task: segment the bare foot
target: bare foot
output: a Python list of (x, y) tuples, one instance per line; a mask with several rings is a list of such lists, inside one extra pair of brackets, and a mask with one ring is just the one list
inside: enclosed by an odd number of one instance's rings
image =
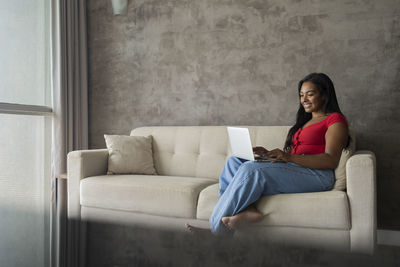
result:
[(250, 223), (254, 223), (261, 220), (263, 218), (263, 214), (258, 211), (255, 207), (251, 206), (250, 206), (243, 211), (233, 216), (227, 217), (223, 217), (222, 219), (222, 223), (223, 221), (224, 225), (231, 229), (237, 229), (242, 227)]
[(212, 235), (211, 230), (209, 229), (196, 227), (191, 225), (187, 223), (186, 222), (185, 226), (187, 230), (193, 234), (197, 235), (200, 234)]

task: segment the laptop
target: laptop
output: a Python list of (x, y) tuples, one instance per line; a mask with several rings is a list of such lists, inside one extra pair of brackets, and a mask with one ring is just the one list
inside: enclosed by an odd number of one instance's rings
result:
[(252, 147), (249, 131), (247, 128), (229, 127), (227, 127), (232, 154), (233, 156), (247, 160), (254, 161), (270, 161), (275, 160), (272, 158), (255, 158), (253, 151), (253, 145)]

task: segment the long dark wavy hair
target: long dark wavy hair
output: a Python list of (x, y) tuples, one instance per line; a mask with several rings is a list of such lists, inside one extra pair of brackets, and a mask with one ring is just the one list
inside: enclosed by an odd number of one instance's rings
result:
[[(332, 81), (326, 74), (322, 73), (311, 73), (298, 82), (298, 94), (300, 97), (300, 91), (302, 86), (304, 82), (310, 82), (314, 84), (319, 92), (321, 96), (325, 97), (323, 105), (323, 110), (325, 114), (337, 112), (343, 115), (341, 111), (337, 100), (334, 86)], [(291, 127), (288, 133), (286, 141), (284, 147), (284, 152), (290, 153), (292, 148), (292, 139), (295, 133), (307, 122), (312, 118), (312, 114), (306, 112), (302, 104), (300, 102), (299, 108), (297, 112), (296, 121), (295, 125)], [(350, 135), (347, 142), (346, 149), (349, 145), (350, 141)]]

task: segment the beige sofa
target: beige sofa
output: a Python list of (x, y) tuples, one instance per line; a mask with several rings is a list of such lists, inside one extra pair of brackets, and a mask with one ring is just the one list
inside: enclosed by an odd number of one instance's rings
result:
[[(188, 222), (201, 227), (209, 227), (208, 219), (218, 199), (218, 178), (226, 160), (231, 154), (225, 126), (165, 127), (146, 127), (134, 129), (130, 134), (137, 136), (153, 135), (153, 155), (155, 167), (158, 175), (107, 175), (108, 153), (107, 149), (75, 151), (68, 154), (68, 216), (71, 221), (79, 222), (94, 221), (141, 225), (180, 230), (184, 230), (184, 224)], [(347, 190), (334, 190), (325, 192), (275, 195), (262, 197), (257, 203), (257, 208), (265, 215), (262, 221), (238, 232), (238, 235), (255, 233), (258, 237), (263, 236), (268, 240), (292, 244), (365, 253), (373, 253), (376, 242), (376, 166), (374, 153), (367, 151), (357, 151), (347, 160), (345, 152), (342, 156), (341, 163), (346, 173)], [(289, 126), (249, 126), (253, 145), (262, 145), (269, 149), (282, 148)], [(81, 232), (80, 242), (87, 237)]]

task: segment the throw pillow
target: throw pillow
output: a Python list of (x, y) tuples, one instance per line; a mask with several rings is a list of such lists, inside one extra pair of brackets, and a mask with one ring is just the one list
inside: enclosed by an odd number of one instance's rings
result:
[(346, 189), (346, 165), (347, 161), (354, 153), (356, 148), (355, 147), (355, 135), (353, 134), (351, 129), (350, 128), (349, 133), (350, 131), (351, 141), (348, 148), (349, 149), (343, 150), (338, 166), (335, 170), (335, 182), (334, 186), (332, 190), (335, 190), (342, 191)]
[(150, 175), (157, 174), (153, 163), (152, 142), (152, 136), (132, 136), (110, 135), (104, 135), (107, 148), (109, 153), (108, 162), (108, 174), (146, 174)]

